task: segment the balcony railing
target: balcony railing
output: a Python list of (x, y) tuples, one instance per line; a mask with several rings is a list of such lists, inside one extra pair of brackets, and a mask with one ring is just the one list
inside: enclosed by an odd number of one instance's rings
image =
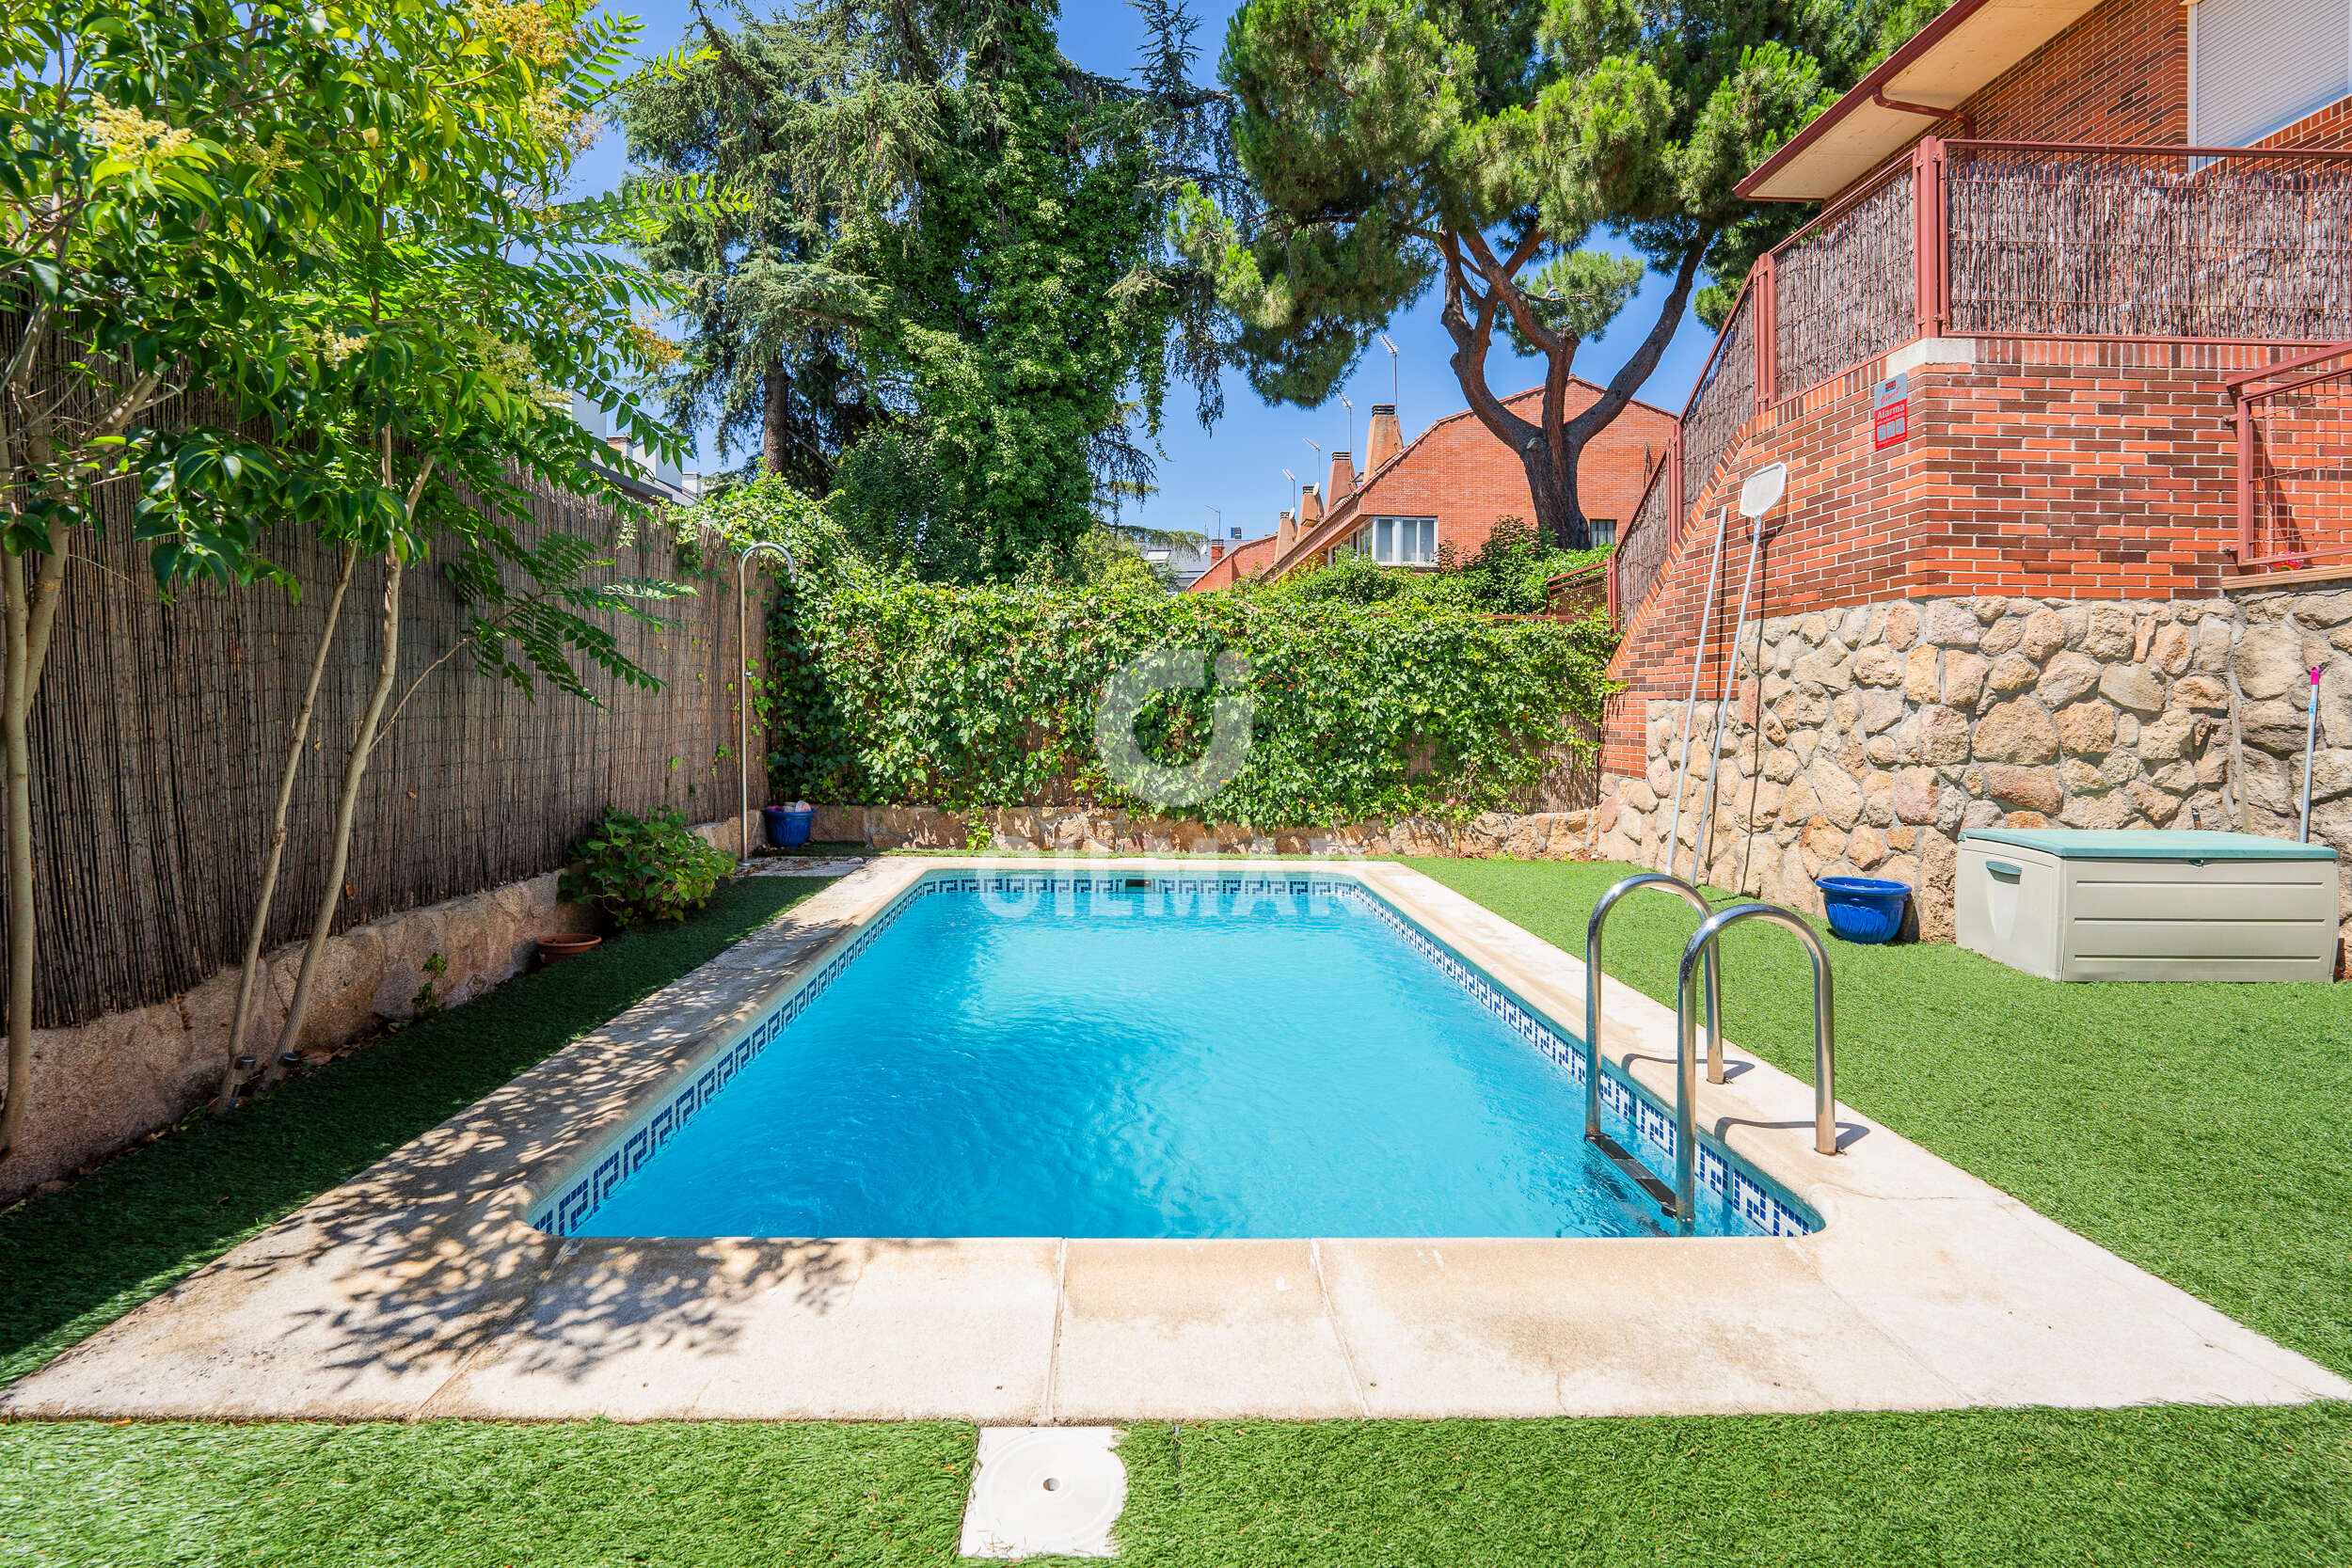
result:
[(2291, 568), (2338, 562), (2352, 555), (2352, 342), (2344, 342), (2268, 367), (2233, 381), (2236, 402), (2238, 531), (2237, 563), (2240, 570)]
[(1947, 334), (2247, 342), (2352, 341), (2352, 150), (2170, 148), (1930, 139), (1839, 200), (1756, 262), (1685, 409), (1676, 462), (1661, 466), (1616, 553), (1614, 605), (1629, 611), (1649, 588), (1693, 501), (1740, 428), (1758, 411), (1863, 367), (1908, 342)]

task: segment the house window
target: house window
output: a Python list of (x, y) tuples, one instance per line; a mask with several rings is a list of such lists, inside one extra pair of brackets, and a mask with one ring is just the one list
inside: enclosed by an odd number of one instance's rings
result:
[(1367, 549), (1378, 563), (1395, 565), (1434, 565), (1437, 559), (1437, 524), (1434, 518), (1376, 517), (1354, 537), (1358, 549)]
[(1614, 518), (1587, 518), (1591, 547), (1601, 548), (1613, 546), (1616, 539), (1617, 522)]
[(2189, 34), (2190, 145), (2215, 147), (2248, 147), (2352, 93), (2352, 0), (2198, 0), (2191, 10)]

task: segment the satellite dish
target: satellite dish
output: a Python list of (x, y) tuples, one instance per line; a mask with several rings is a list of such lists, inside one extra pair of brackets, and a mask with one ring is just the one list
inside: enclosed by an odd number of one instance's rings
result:
[(1740, 509), (1744, 515), (1753, 521), (1773, 509), (1785, 493), (1788, 470), (1785, 463), (1774, 463), (1756, 472), (1747, 479), (1740, 493)]

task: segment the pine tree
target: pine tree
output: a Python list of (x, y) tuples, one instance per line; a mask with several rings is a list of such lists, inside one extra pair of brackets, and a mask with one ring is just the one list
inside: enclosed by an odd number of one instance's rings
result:
[[(1232, 22), (1221, 73), (1238, 101), (1235, 142), (1266, 212), (1254, 226), (1200, 201), (1182, 219), (1185, 252), (1217, 275), (1219, 298), (1233, 317), (1228, 343), (1263, 396), (1314, 405), (1329, 396), (1390, 317), (1438, 285), (1454, 369), (1472, 413), (1523, 462), (1540, 525), (1565, 549), (1590, 545), (1575, 483), (1578, 456), (1644, 385), (1680, 322), (1704, 271), (1735, 280), (1787, 220), (1756, 217), (1733, 185), (1852, 78), (1876, 39), (1883, 0), (1857, 7), (1810, 0), (1251, 0)], [(1569, 418), (1565, 399), (1577, 350), (1613, 324), (1651, 268), (1672, 280), (1657, 317), (1595, 403)], [(1491, 384), (1490, 352), (1497, 337), (1543, 361), (1543, 403), (1533, 420), (1509, 409)], [(1604, 228), (1624, 236), (1639, 259), (1587, 246)]]

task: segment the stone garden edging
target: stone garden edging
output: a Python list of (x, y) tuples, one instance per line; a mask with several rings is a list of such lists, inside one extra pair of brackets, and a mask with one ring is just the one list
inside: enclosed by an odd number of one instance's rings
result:
[(1269, 830), (1245, 824), (1167, 819), (1084, 807), (996, 808), (966, 815), (928, 806), (879, 807), (822, 804), (817, 807), (810, 838), (820, 843), (856, 843), (877, 849), (975, 847), (974, 818), (986, 829), (984, 847), (996, 849), (1062, 853), (1310, 854), (1327, 858), (1394, 856), (1581, 860), (1592, 859), (1593, 812), (1485, 813), (1457, 827), (1417, 816), (1328, 828)]
[[(20, 1147), (0, 1164), (1, 1205), (170, 1125), (206, 1101), (219, 1088), (241, 971), (231, 965), (188, 991), (141, 1008), (107, 1014), (80, 1025), (35, 1031), (29, 1111)], [(434, 1008), (458, 1005), (519, 974), (531, 963), (540, 935), (593, 928), (591, 911), (557, 900), (558, 873), (551, 873), (404, 911), (348, 929), (329, 940), (299, 1049), (309, 1052), (335, 1049), (416, 1017), (429, 987)], [(246, 1049), (259, 1055), (274, 1048), (300, 963), (301, 943), (290, 943), (268, 954)], [(731, 820), (697, 826), (704, 838), (731, 851), (739, 845)], [(425, 966), (436, 954), (446, 967), (437, 976)]]

